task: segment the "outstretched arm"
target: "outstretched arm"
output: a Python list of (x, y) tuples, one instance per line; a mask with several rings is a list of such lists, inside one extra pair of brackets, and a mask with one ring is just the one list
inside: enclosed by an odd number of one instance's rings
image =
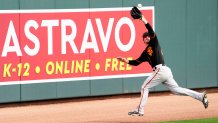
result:
[(140, 19), (145, 25), (148, 31), (148, 33), (151, 38), (155, 38), (155, 34), (152, 28), (145, 17), (142, 13), (138, 8), (134, 6), (130, 12), (131, 15), (133, 19)]
[(128, 64), (129, 62), (129, 60), (125, 58), (121, 57), (117, 57), (118, 60)]
[(155, 37), (155, 33), (153, 29), (149, 23), (148, 22), (146, 18), (142, 15), (141, 20), (145, 25), (151, 38), (154, 38)]
[(134, 66), (137, 66), (143, 62), (147, 61), (146, 56), (145, 58), (146, 53), (144, 52), (143, 52), (140, 57), (134, 60), (129, 60), (125, 58), (121, 57), (116, 58), (118, 59), (118, 60), (126, 63)]
[(139, 66), (137, 65), (141, 64), (141, 62), (137, 60), (129, 60), (125, 58), (121, 57), (118, 57), (117, 59), (122, 62), (135, 66)]
[(147, 24), (148, 22), (146, 18), (142, 15), (141, 19), (142, 21), (143, 22), (145, 23), (143, 24)]

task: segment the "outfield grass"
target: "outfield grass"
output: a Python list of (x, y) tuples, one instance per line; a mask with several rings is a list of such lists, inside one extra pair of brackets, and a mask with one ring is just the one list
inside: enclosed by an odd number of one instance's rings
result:
[(189, 120), (175, 121), (159, 122), (160, 123), (218, 123), (218, 118), (210, 118), (206, 119), (201, 119)]

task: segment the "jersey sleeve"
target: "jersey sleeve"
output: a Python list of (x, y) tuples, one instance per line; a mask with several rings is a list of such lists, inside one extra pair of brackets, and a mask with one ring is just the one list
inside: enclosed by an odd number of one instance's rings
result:
[(143, 62), (147, 61), (146, 56), (144, 55), (146, 55), (144, 51), (140, 56), (140, 57), (134, 60), (129, 60), (129, 63), (128, 64), (135, 66), (137, 66)]
[(156, 36), (156, 35), (153, 29), (149, 23), (145, 24), (145, 25), (148, 31), (149, 35), (151, 38), (155, 38)]

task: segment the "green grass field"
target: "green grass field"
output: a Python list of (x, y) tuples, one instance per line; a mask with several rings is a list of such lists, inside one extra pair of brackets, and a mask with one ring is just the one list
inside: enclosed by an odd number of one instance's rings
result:
[(159, 122), (160, 123), (218, 123), (218, 118), (210, 118), (206, 119), (201, 119), (189, 120), (175, 121)]

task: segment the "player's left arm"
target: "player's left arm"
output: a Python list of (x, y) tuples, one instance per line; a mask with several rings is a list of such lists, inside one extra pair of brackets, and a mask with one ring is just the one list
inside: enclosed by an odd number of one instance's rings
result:
[(149, 35), (151, 38), (155, 38), (156, 36), (156, 35), (153, 29), (145, 17), (142, 15), (141, 19), (143, 23), (144, 23), (146, 28), (147, 28)]

